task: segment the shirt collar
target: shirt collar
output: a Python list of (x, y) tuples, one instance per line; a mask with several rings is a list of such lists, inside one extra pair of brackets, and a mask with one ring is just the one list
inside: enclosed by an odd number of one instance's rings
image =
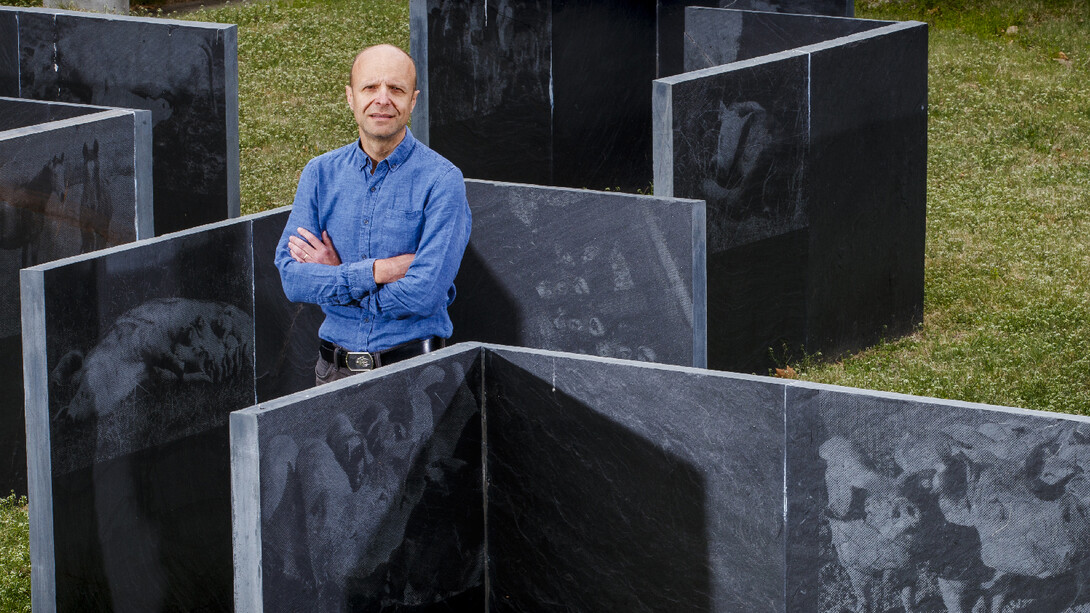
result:
[[(415, 147), (417, 141), (413, 136), (409, 128), (407, 126), (404, 138), (390, 155), (385, 159), (389, 164), (390, 171), (395, 171), (408, 159)], [(356, 157), (361, 161), (361, 168), (365, 170), (369, 170), (371, 166), (371, 162), (370, 158), (363, 150), (360, 142), (358, 138), (354, 148)]]

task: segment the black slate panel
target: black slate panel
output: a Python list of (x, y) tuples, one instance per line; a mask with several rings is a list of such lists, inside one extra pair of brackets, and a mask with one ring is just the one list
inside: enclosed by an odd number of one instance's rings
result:
[[(731, 370), (763, 370), (802, 350), (836, 355), (912, 329), (922, 314), (926, 144), (926, 25), (914, 22), (885, 24), (812, 45), (657, 80), (654, 85), (656, 190), (665, 195), (704, 198), (708, 203), (709, 365)], [(765, 25), (799, 20), (799, 16), (759, 15)]]
[(669, 76), (683, 72), (685, 17), (686, 7), (697, 6), (767, 12), (848, 17), (854, 16), (854, 0), (657, 0), (657, 74), (659, 78)]
[(490, 611), (780, 611), (783, 606), (783, 387), (773, 382), (718, 374), (496, 347), (487, 349), (485, 371)]
[(807, 227), (806, 168), (808, 121), (808, 60), (804, 54), (788, 53), (678, 77), (668, 86), (671, 98), (673, 141), (672, 159), (673, 195), (706, 200), (708, 207), (708, 252), (714, 254)]
[(232, 599), (231, 534), (227, 414), (255, 402), (253, 350), (253, 287), (250, 224), (238, 221), (27, 270), (22, 273), (28, 388), (27, 416), (30, 448), (33, 552), (35, 610), (230, 611)]
[(18, 38), (18, 23), (15, 13), (0, 12), (0, 96), (19, 96), (19, 61)]
[(60, 10), (0, 8), (0, 13), (16, 13), (19, 21), (21, 97), (151, 110), (154, 136), (155, 233), (164, 234), (238, 215), (237, 27), (233, 25), (205, 24), (157, 19), (94, 15)]
[[(480, 390), (482, 374), (478, 348), (450, 349), (235, 413), (231, 418), (233, 444), (238, 586), (237, 610), (254, 611), (483, 611), (484, 527), (482, 477)], [(248, 526), (258, 531), (251, 542), (241, 529)]]
[(1090, 529), (1090, 422), (1087, 418), (855, 390), (811, 386), (788, 389), (788, 611), (812, 613), (902, 609), (906, 603), (921, 612), (971, 611), (1081, 611), (1090, 601), (1084, 588)]
[(832, 355), (860, 348), (880, 339), (907, 333), (923, 320), (927, 134), (927, 25), (910, 21), (867, 32), (859, 41), (813, 49), (811, 56), (811, 136), (807, 167), (811, 242), (807, 294), (807, 334), (809, 347)]
[(413, 22), (412, 51), (422, 73), (421, 90), (413, 127), (423, 124), (419, 137), (458, 166), (466, 177), (545, 184), (553, 184), (551, 58), (553, 49), (551, 1), (519, 2), (488, 0), (482, 3), (442, 0), (412, 0), (412, 12), (424, 14)]
[(475, 227), (455, 285), (459, 294), (449, 310), (454, 326), (453, 342), (472, 340), (683, 365), (705, 365), (704, 246), (704, 206), (698, 201), (467, 180), (466, 187)]
[(690, 6), (685, 8), (684, 47), (684, 72), (731, 63), (821, 42), (885, 26), (893, 22), (884, 21), (723, 9)]
[(280, 276), (274, 262), (275, 250), (290, 211), (285, 207), (276, 211), (248, 217), (253, 223), (254, 277), (256, 349), (256, 380), (258, 401), (262, 402), (312, 387), (315, 380), (314, 369), (317, 357), (318, 329), (325, 317), (318, 305), (289, 302), (284, 294)]
[[(147, 197), (151, 177), (149, 152), (151, 139), (148, 113), (143, 111), (113, 110), (0, 99), (0, 112), (11, 111), (10, 117), (25, 119), (39, 113), (45, 117), (79, 112), (85, 115), (32, 128), (0, 132), (0, 236), (0, 335), (3, 353), (0, 382), (0, 491), (27, 493), (26, 435), (24, 415), (23, 372), (21, 367), (19, 269), (135, 240), (140, 235), (150, 234), (151, 203)], [(36, 110), (24, 113), (29, 106)]]
[(535, 0), (531, 2), (447, 0), (413, 0), (411, 7), (411, 48), (420, 73), (421, 96), (415, 118), (422, 139), (461, 168), (465, 177), (597, 189), (648, 189), (651, 179), (651, 167), (648, 83), (654, 76), (655, 17), (653, 0)]
[(0, 98), (0, 132), (8, 130), (33, 126), (39, 124), (105, 111), (106, 107), (45, 102), (15, 98)]
[(678, 196), (704, 199), (707, 203), (708, 334), (709, 366), (718, 370), (763, 371), (771, 365), (770, 351), (780, 354), (804, 344), (806, 269), (809, 248), (806, 185), (808, 178), (806, 164), (808, 116), (807, 57), (794, 51), (655, 81), (657, 189)]
[(652, 174), (649, 82), (655, 78), (655, 0), (553, 0), (553, 23), (552, 90), (554, 94), (553, 137), (554, 171), (552, 185), (596, 189), (648, 190)]

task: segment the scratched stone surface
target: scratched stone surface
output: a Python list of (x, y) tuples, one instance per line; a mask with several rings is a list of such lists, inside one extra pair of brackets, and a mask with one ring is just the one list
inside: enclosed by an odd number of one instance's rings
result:
[[(0, 7), (0, 31), (14, 20), (19, 41), (17, 79), (19, 90), (0, 93), (25, 98), (151, 110), (154, 145), (155, 234), (162, 234), (238, 216), (238, 109), (237, 26), (83, 13), (52, 9)], [(4, 52), (0, 49), (0, 88), (11, 71), (4, 67)]]
[(0, 222), (0, 440), (0, 491), (27, 493), (26, 445), (20, 317), (19, 269), (151, 236), (151, 147), (150, 112), (0, 98), (0, 140)]
[(32, 562), (38, 570), (33, 587), (35, 610), (230, 610), (232, 596), (231, 531), (227, 414), (255, 403), (251, 224), (243, 219), (23, 270), (22, 276), (30, 477)]
[(699, 201), (467, 180), (467, 196), (473, 216), (472, 236), (455, 283), (458, 294), (449, 310), (454, 326), (453, 342), (471, 340), (682, 365), (704, 366), (704, 205)]
[(443, 351), (247, 409), (231, 415), (235, 517), (236, 611), (299, 611), (484, 611), (484, 503), (482, 487), (481, 364), (478, 347), (452, 348)]
[(1077, 612), (1090, 602), (1086, 587), (1086, 559), (1090, 549), (1090, 488), (1085, 469), (1090, 463), (1090, 420), (1082, 417), (822, 386), (800, 386), (787, 389), (788, 611), (826, 613), (845, 611), (907, 610), (932, 613), (962, 610)]

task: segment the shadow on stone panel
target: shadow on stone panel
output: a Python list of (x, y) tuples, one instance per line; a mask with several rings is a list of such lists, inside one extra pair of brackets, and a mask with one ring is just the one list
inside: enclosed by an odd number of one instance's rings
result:
[(496, 611), (713, 611), (706, 519), (706, 485), (700, 470), (525, 371), (498, 359), (491, 359), (487, 381), (489, 506), (488, 513), (490, 608)]
[[(428, 113), (430, 146), (458, 166), (465, 177), (549, 185), (553, 183), (552, 107), (550, 87), (551, 39), (551, 18), (549, 0), (495, 0), (479, 3), (419, 0), (427, 6), (427, 67), (427, 91), (423, 93)], [(464, 95), (468, 83), (472, 94)]]
[(56, 543), (62, 543), (56, 554), (57, 611), (230, 611), (232, 594), (230, 498), (221, 494), (229, 489), (230, 478), (227, 428), (223, 427), (114, 458), (53, 478), (53, 517)]
[(647, 87), (655, 77), (655, 4), (653, 0), (553, 0), (552, 90), (554, 94), (553, 123), (553, 185), (594, 189), (646, 190), (652, 181), (651, 98)]
[(522, 322), (519, 311), (513, 299), (488, 268), (471, 242), (464, 254), (455, 284), (458, 292), (456, 299), (449, 308), (449, 314), (454, 325), (454, 332), (450, 340), (450, 344), (466, 341), (506, 344), (522, 346), (528, 340), (521, 337)]
[(716, 370), (766, 374), (771, 367), (782, 366), (784, 357), (798, 357), (798, 352), (806, 341), (805, 325), (806, 317), (805, 292), (807, 275), (808, 231), (803, 229), (762, 240), (708, 256), (708, 366)]
[(26, 428), (24, 414), (21, 408), (24, 403), (24, 388), (21, 376), (9, 376), (8, 373), (22, 374), (22, 344), (20, 335), (0, 338), (0, 372), (6, 373), (0, 379), (0, 396), (3, 400), (0, 404), (0, 448), (5, 454), (0, 459), (0, 497), (6, 496), (12, 491), (19, 493), (27, 492)]
[(279, 272), (274, 263), (275, 249), (286, 222), (288, 210), (255, 219), (253, 225), (255, 315), (256, 379), (258, 403), (312, 387), (315, 380), (314, 370), (317, 357), (318, 330), (325, 316), (318, 305), (289, 302), (284, 294)]

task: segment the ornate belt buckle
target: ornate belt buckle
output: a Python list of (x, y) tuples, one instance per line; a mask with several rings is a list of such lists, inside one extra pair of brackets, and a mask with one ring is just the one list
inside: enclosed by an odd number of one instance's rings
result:
[(346, 352), (346, 365), (349, 370), (356, 372), (362, 372), (374, 369), (374, 361), (372, 355), (368, 352)]

